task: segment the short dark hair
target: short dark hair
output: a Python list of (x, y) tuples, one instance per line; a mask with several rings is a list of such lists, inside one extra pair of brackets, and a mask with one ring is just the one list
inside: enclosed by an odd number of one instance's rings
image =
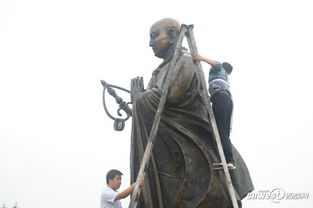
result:
[(124, 174), (118, 170), (114, 169), (113, 169), (109, 171), (108, 172), (106, 176), (106, 181), (108, 185), (110, 179), (113, 180), (113, 178), (117, 175), (121, 176), (122, 175)]
[(222, 66), (228, 74), (232, 74), (231, 73), (233, 69), (232, 65), (226, 62), (224, 62), (223, 61)]

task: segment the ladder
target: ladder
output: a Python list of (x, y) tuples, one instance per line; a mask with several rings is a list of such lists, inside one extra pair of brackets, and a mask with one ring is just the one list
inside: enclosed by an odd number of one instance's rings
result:
[[(150, 133), (147, 144), (136, 180), (136, 184), (132, 194), (130, 203), (128, 208), (137, 208), (138, 203), (140, 198), (141, 188), (138, 182), (144, 180), (146, 172), (147, 167), (152, 153), (153, 145), (155, 140), (159, 125), (161, 117), (164, 107), (168, 93), (169, 86), (172, 81), (174, 77), (175, 72), (174, 71), (176, 62), (182, 47), (182, 43), (185, 36), (187, 37), (188, 44), (190, 51), (192, 55), (197, 53), (197, 48), (193, 32), (193, 25), (182, 24), (179, 37), (177, 43), (172, 61), (171, 61), (167, 78), (165, 82), (158, 107)], [(226, 181), (227, 188), (232, 202), (233, 208), (238, 208), (235, 190), (233, 186), (231, 178), (224, 153), (219, 134), (217, 126), (212, 107), (210, 103), (210, 98), (208, 93), (204, 74), (201, 65), (199, 61), (196, 62), (197, 72), (197, 77), (202, 87), (201, 96), (205, 106), (208, 111), (209, 119), (211, 126), (213, 136), (215, 140), (222, 165)]]

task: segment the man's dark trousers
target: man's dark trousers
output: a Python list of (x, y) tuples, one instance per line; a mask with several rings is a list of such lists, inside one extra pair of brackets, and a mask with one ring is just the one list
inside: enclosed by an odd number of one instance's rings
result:
[(233, 108), (233, 104), (231, 96), (227, 91), (223, 90), (220, 90), (214, 94), (211, 98), (212, 106), (217, 125), (223, 148), (227, 163), (231, 163), (235, 162), (233, 161), (232, 146), (230, 140), (230, 130), (231, 120)]

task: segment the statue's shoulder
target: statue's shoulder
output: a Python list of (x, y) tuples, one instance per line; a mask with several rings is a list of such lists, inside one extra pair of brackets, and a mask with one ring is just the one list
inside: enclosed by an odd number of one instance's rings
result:
[(184, 61), (192, 61), (192, 57), (190, 53), (188, 51), (182, 50), (181, 53), (181, 57), (180, 58)]
[(189, 69), (190, 67), (193, 68), (194, 64), (193, 59), (191, 55), (191, 54), (186, 51), (182, 51), (181, 54), (180, 58), (179, 59), (180, 64), (184, 64), (183, 65), (188, 67)]

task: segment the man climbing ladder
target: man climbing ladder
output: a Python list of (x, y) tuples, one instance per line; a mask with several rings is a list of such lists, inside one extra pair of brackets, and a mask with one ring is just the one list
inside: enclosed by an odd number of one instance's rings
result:
[[(216, 121), (224, 152), (226, 159), (227, 164), (229, 169), (235, 169), (230, 138), (231, 119), (233, 110), (233, 103), (231, 95), (230, 88), (228, 80), (228, 75), (230, 75), (232, 71), (232, 67), (228, 62), (221, 63), (217, 61), (210, 59), (204, 57), (199, 54), (194, 54), (194, 59), (198, 61), (202, 61), (208, 63), (211, 67), (209, 74), (209, 87), (210, 99), (212, 103), (212, 107)], [(219, 166), (222, 164), (220, 163), (214, 163), (214, 165)]]

